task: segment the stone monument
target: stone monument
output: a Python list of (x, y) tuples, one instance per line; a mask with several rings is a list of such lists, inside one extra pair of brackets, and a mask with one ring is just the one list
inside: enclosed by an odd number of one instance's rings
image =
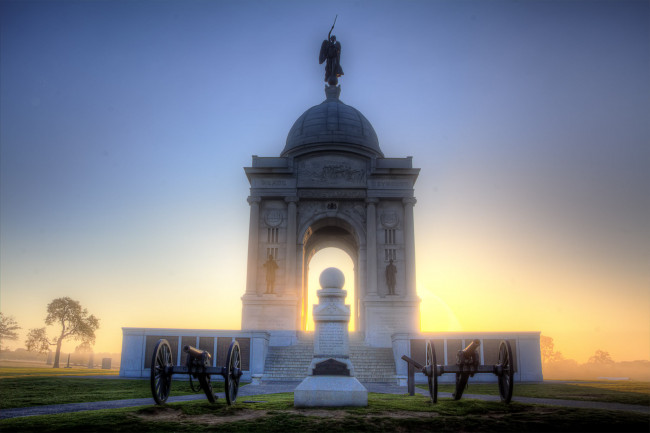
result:
[[(229, 344), (235, 337), (241, 346), (243, 381), (298, 381), (304, 379), (310, 358), (309, 376), (296, 392), (296, 404), (317, 404), (321, 395), (339, 405), (365, 402), (367, 396), (362, 388), (354, 395), (350, 386), (357, 379), (366, 382), (406, 381), (407, 365), (400, 357), (405, 354), (423, 363), (426, 358), (426, 340), (431, 338), (442, 363), (450, 363), (470, 339), (481, 339), (481, 361), (489, 365), (501, 339), (511, 343), (517, 368), (514, 380), (541, 381), (540, 332), (420, 332), (420, 301), (416, 289), (414, 205), (414, 187), (421, 169), (413, 167), (412, 157), (390, 157), (384, 155), (372, 124), (359, 110), (341, 101), (341, 44), (332, 33), (333, 27), (321, 45), (319, 62), (325, 65), (325, 99), (303, 112), (293, 123), (281, 153), (268, 156), (252, 156), (252, 165), (243, 168), (250, 184), (250, 210), (246, 285), (242, 300), (242, 330), (124, 327), (120, 377), (149, 377), (153, 347), (160, 338), (166, 338), (172, 346), (174, 359), (180, 364), (183, 346), (188, 344), (213, 353), (215, 365), (224, 365)], [(308, 285), (311, 259), (323, 248), (335, 248), (344, 252), (352, 260), (354, 276), (349, 281), (349, 307), (343, 304), (342, 280), (324, 283), (316, 315), (315, 351), (310, 347), (312, 335), (307, 330), (308, 310), (313, 303)], [(386, 99), (382, 108), (388, 112), (401, 109)], [(348, 336), (348, 321), (352, 316), (356, 327)], [(454, 374), (441, 376), (441, 381), (454, 383)], [(408, 141), (396, 143), (399, 148), (408, 148)], [(298, 358), (305, 361), (294, 362), (294, 368), (285, 367)], [(330, 339), (334, 333), (340, 333), (340, 339)], [(426, 380), (425, 375), (417, 375), (416, 380)]]
[(246, 291), (242, 298), (242, 330), (262, 330), (275, 331), (273, 338), (285, 331), (306, 331), (308, 307), (314, 303), (308, 299), (309, 268), (312, 257), (323, 248), (334, 247), (347, 253), (355, 267), (351, 302), (356, 329), (370, 346), (392, 348), (391, 336), (396, 333), (418, 333), (420, 325), (415, 273), (414, 186), (420, 170), (412, 166), (412, 158), (385, 158), (374, 129), (361, 112), (340, 100), (341, 86), (336, 84), (343, 73), (340, 63), (340, 44), (331, 33), (321, 46), (320, 62), (327, 61), (325, 100), (304, 112), (293, 124), (280, 156), (261, 157), (254, 154), (251, 167), (244, 167), (250, 184), (250, 216)]
[(313, 315), (315, 324), (314, 343), (314, 355), (308, 370), (308, 375), (294, 391), (294, 406), (299, 407), (368, 406), (367, 389), (354, 376), (354, 369), (349, 356), (349, 342), (348, 325), (350, 318), (350, 307), (344, 304), (346, 293), (342, 288), (344, 281), (344, 274), (336, 268), (327, 268), (322, 272), (319, 280), (322, 289), (318, 291), (319, 304), (314, 306)]

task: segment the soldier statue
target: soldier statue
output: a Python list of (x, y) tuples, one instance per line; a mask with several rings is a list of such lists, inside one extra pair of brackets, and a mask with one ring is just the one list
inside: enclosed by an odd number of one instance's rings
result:
[[(333, 25), (328, 35), (328, 38), (322, 42), (319, 58), (319, 64), (326, 62), (325, 73), (325, 80), (329, 85), (334, 86), (338, 84), (338, 77), (344, 75), (342, 68), (340, 64), (341, 44), (336, 40), (336, 36), (331, 34), (334, 27)], [(334, 23), (335, 25), (336, 17)]]
[(386, 267), (385, 274), (386, 278), (386, 282), (388, 289), (388, 295), (395, 295), (396, 277), (397, 269), (393, 262), (391, 258), (389, 263)]
[(267, 262), (263, 266), (266, 270), (266, 290), (265, 294), (273, 294), (275, 279), (276, 270), (278, 269), (278, 266), (274, 259), (273, 255), (269, 254)]

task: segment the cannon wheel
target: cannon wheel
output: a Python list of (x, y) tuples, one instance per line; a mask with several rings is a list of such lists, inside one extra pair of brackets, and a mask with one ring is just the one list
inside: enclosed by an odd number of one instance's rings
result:
[(210, 374), (199, 374), (198, 379), (199, 383), (207, 398), (210, 403), (216, 403), (217, 397), (214, 393), (211, 384)]
[(241, 374), (241, 357), (239, 343), (235, 340), (230, 345), (227, 356), (225, 382), (225, 393), (228, 406), (234, 404), (237, 396), (239, 386), (239, 382)]
[(170, 394), (171, 382), (171, 373), (166, 371), (168, 367), (173, 367), (171, 347), (166, 339), (160, 339), (154, 347), (151, 364), (151, 389), (153, 397), (156, 403), (160, 405), (164, 404)]
[(455, 391), (453, 395), (454, 400), (460, 400), (465, 389), (470, 375), (470, 373), (456, 373), (456, 386)]
[(426, 366), (431, 365), (431, 376), (428, 376), (428, 386), (431, 399), (433, 403), (437, 403), (438, 386), (437, 365), (437, 361), (436, 356), (435, 349), (433, 345), (430, 340), (427, 340), (426, 347)]
[(505, 340), (502, 340), (499, 347), (498, 364), (501, 368), (501, 373), (498, 377), (499, 392), (502, 402), (506, 403), (510, 403), (513, 392), (514, 361), (511, 347), (509, 342)]

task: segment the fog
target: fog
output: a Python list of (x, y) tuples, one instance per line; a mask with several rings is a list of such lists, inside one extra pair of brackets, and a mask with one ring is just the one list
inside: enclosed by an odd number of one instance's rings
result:
[(616, 362), (604, 364), (591, 362), (580, 364), (576, 361), (571, 359), (556, 361), (543, 364), (543, 375), (545, 380), (577, 380), (612, 379), (626, 379), (638, 381), (650, 381), (650, 361), (644, 360), (625, 362)]

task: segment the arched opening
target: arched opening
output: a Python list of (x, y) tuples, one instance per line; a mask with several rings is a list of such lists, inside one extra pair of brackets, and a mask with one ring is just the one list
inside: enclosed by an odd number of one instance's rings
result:
[[(344, 273), (346, 280), (344, 289), (348, 291), (346, 301), (351, 308), (350, 330), (355, 331), (360, 325), (361, 320), (358, 308), (361, 291), (360, 264), (360, 247), (363, 241), (359, 239), (359, 235), (364, 233), (352, 221), (348, 221), (346, 215), (326, 216), (320, 215), (315, 218), (300, 232), (303, 242), (302, 269), (302, 289), (301, 330), (314, 330), (312, 315), (313, 305), (319, 301), (315, 291), (320, 289), (319, 279), (321, 271), (328, 267), (339, 267)], [(323, 254), (312, 260), (322, 250)]]
[(306, 304), (307, 304), (307, 310), (306, 331), (314, 331), (313, 312), (313, 305), (318, 303), (317, 291), (321, 289), (319, 278), (322, 271), (329, 267), (336, 267), (344, 273), (345, 279), (345, 283), (343, 289), (347, 291), (346, 304), (350, 305), (351, 315), (348, 329), (353, 332), (356, 328), (357, 322), (356, 317), (357, 305), (355, 281), (355, 268), (351, 257), (344, 251), (338, 248), (328, 247), (317, 252), (311, 259), (308, 264), (308, 284)]

